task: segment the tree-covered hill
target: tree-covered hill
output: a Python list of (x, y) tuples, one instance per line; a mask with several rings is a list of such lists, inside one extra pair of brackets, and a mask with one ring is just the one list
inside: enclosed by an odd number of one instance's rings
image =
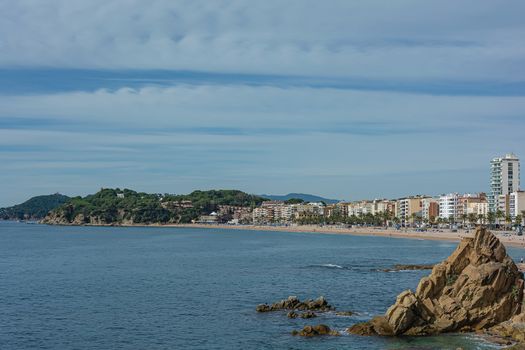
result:
[(50, 195), (45, 195), (33, 197), (25, 202), (11, 207), (4, 208), (0, 208), (0, 219), (7, 220), (21, 220), (25, 219), (34, 220), (39, 220), (45, 217), (48, 213), (50, 211), (58, 207), (68, 201), (69, 197), (58, 193)]
[(145, 224), (188, 223), (196, 219), (201, 215), (216, 211), (220, 205), (251, 207), (261, 204), (265, 199), (261, 197), (252, 195), (236, 190), (223, 190), (195, 191), (186, 195), (158, 194), (152, 194), (137, 192), (127, 189), (122, 189), (103, 189), (96, 193), (85, 197), (75, 197), (53, 211), (43, 220), (44, 223), (57, 224)]

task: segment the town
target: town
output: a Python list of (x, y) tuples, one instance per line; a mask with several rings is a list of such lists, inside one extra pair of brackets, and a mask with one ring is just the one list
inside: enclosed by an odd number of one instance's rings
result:
[[(488, 224), (492, 227), (509, 229), (515, 227), (520, 230), (525, 212), (525, 191), (520, 190), (520, 159), (512, 153), (504, 156), (495, 158), (490, 162), (490, 193), (451, 193), (434, 196), (426, 195), (414, 195), (396, 199), (375, 199), (329, 204), (322, 202), (305, 202), (299, 199), (290, 199), (286, 201), (264, 201), (256, 208), (221, 205), (218, 210), (199, 217), (196, 223), (205, 224), (223, 223), (234, 224), (279, 225), (306, 225), (310, 224), (325, 225), (331, 224), (403, 227), (412, 227), (422, 229), (433, 226), (454, 228), (472, 226), (478, 224)], [(190, 201), (179, 205), (191, 206)]]

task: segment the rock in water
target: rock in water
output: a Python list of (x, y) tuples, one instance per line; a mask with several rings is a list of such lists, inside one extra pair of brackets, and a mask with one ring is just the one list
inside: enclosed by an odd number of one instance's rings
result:
[(256, 306), (256, 312), (265, 312), (283, 310), (288, 310), (315, 311), (324, 312), (334, 310), (334, 308), (330, 305), (328, 303), (324, 297), (322, 296), (314, 300), (307, 300), (302, 302), (295, 296), (289, 296), (288, 298), (274, 303), (270, 305), (266, 304), (261, 304)]
[(324, 335), (339, 336), (340, 334), (338, 331), (332, 330), (326, 325), (322, 324), (318, 324), (320, 325), (312, 326), (306, 326), (300, 331), (295, 331), (297, 330), (292, 331), (292, 335), (296, 336), (297, 335), (307, 337), (320, 336)]
[(483, 228), (478, 228), (473, 238), (464, 238), (453, 253), (443, 262), (434, 266), (430, 275), (421, 279), (415, 293), (409, 290), (402, 292), (397, 298), (396, 303), (389, 308), (384, 316), (375, 317), (370, 321), (352, 326), (348, 331), (353, 334), (368, 335), (422, 335), (458, 331), (471, 331), (485, 329), (505, 321), (519, 313), (523, 295), (523, 275), (506, 252), (505, 248), (492, 233)]

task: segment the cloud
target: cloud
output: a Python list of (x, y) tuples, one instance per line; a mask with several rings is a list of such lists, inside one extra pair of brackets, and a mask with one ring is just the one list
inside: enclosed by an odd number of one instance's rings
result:
[[(27, 181), (56, 183), (56, 177), (76, 183), (84, 176), (86, 183), (77, 185), (78, 191), (88, 191), (86, 184), (96, 184), (90, 191), (102, 186), (126, 186), (158, 192), (185, 192), (196, 188), (239, 187), (255, 192), (315, 191), (326, 195), (354, 198), (403, 195), (412, 183), (414, 193), (455, 191), (450, 181), (443, 181), (443, 169), (461, 169), (454, 172), (458, 184), (466, 184), (465, 191), (486, 190), (486, 174), (469, 170), (482, 168), (492, 156), (512, 150), (523, 155), (522, 131), (524, 126), (525, 96), (444, 96), (373, 91), (233, 85), (182, 85), (170, 87), (148, 87), (38, 95), (0, 96), (0, 162), (5, 170), (0, 176), (0, 181), (19, 184), (22, 189)], [(407, 174), (403, 185), (403, 175), (396, 176), (396, 183), (388, 186), (392, 173)], [(410, 173), (423, 174), (424, 179), (415, 179)]]
[(0, 183), (11, 184), (0, 189), (0, 206), (34, 194), (61, 191), (73, 194), (94, 192), (101, 186), (130, 187), (145, 191), (182, 193), (198, 188), (237, 188), (259, 193), (314, 192), (336, 198), (392, 197), (412, 193), (486, 190), (489, 158), (511, 151), (524, 155), (522, 131), (525, 125), (525, 45), (524, 2), (518, 1), (481, 2), (477, 0), (456, 2), (404, 0), (336, 1), (178, 1), (100, 0), (0, 1)]
[(312, 0), (283, 2), (277, 1), (252, 2), (238, 1), (180, 1), (158, 0), (149, 2), (124, 0), (105, 1), (53, 0), (44, 2), (28, 0), (0, 2), (0, 66), (119, 69), (158, 69), (298, 75), (308, 76), (422, 79), (497, 80), (522, 81), (525, 77), (522, 67), (525, 51), (521, 38), (525, 37), (525, 24), (520, 16), (525, 10), (525, 3), (517, 0), (495, 2), (463, 1), (459, 4), (455, 2), (405, 0), (401, 1), (332, 1), (327, 4)]

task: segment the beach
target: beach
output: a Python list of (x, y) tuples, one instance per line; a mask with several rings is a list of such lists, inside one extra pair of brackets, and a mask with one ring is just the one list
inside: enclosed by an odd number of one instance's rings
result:
[[(195, 228), (229, 229), (248, 230), (266, 231), (297, 232), (307, 233), (312, 232), (326, 234), (351, 235), (376, 236), (398, 238), (420, 239), (427, 240), (435, 240), (458, 241), (465, 237), (471, 237), (475, 230), (458, 230), (456, 233), (445, 229), (425, 231), (422, 232), (415, 229), (401, 229), (369, 227), (355, 227), (351, 228), (334, 226), (302, 225), (290, 226), (247, 225), (208, 224), (175, 224), (173, 225), (159, 225), (161, 226)], [(506, 245), (517, 247), (525, 248), (525, 236), (521, 236), (495, 231), (493, 231), (502, 242)]]

